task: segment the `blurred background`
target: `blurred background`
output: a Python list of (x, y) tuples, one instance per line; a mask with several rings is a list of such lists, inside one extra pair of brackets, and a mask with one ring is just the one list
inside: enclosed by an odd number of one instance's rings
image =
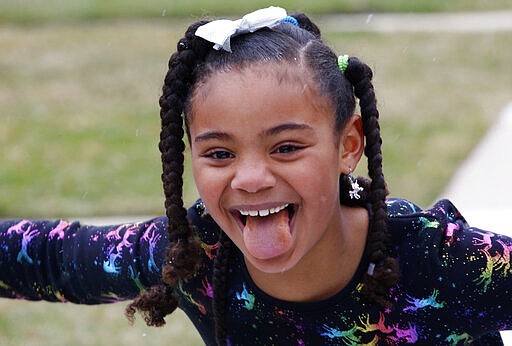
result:
[[(357, 56), (373, 68), (383, 133), (384, 169), (392, 196), (405, 197), (427, 208), (443, 191), (456, 170), (497, 118), (502, 108), (512, 100), (512, 31), (440, 29), (433, 14), (498, 13), (512, 10), (510, 0), (451, 1), (370, 0), (269, 1), (147, 0), (75, 1), (53, 0), (0, 0), (0, 218), (59, 218), (82, 219), (117, 216), (139, 218), (143, 215), (159, 215), (163, 213), (158, 144), (159, 129), (158, 98), (168, 59), (189, 23), (207, 17), (237, 17), (255, 9), (274, 5), (309, 14), (323, 30), (324, 37), (338, 53)], [(202, 344), (189, 322), (179, 313), (172, 316), (164, 329), (147, 328), (140, 319), (132, 328), (123, 317), (124, 304), (92, 307), (0, 300), (0, 345), (193, 345)], [(383, 18), (414, 23), (417, 14), (426, 15), (432, 25), (425, 28), (384, 29), (372, 24)], [(187, 203), (191, 203), (197, 196), (188, 167), (185, 190)], [(365, 174), (364, 162), (358, 173)]]

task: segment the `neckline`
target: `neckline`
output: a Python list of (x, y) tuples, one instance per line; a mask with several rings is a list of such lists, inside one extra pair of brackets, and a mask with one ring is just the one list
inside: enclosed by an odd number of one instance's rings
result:
[[(301, 302), (289, 301), (273, 297), (258, 287), (252, 278), (247, 268), (242, 252), (236, 249), (236, 253), (237, 265), (241, 268), (243, 280), (246, 284), (258, 297), (264, 301), (280, 308), (301, 311), (312, 311), (323, 310), (327, 308), (331, 308), (337, 304), (342, 303), (350, 298), (362, 280), (364, 274), (367, 270), (369, 263), (366, 258), (366, 247), (368, 239), (366, 239), (365, 246), (365, 250), (354, 274), (348, 284), (330, 297), (322, 300), (311, 302)], [(369, 214), (368, 233), (371, 228), (372, 220), (372, 213), (371, 206), (366, 203), (364, 207)]]
[(301, 302), (289, 301), (276, 298), (266, 293), (257, 286), (250, 275), (244, 261), (243, 255), (237, 248), (237, 260), (242, 272), (242, 281), (246, 284), (247, 288), (254, 292), (257, 297), (265, 302), (283, 309), (301, 311), (313, 311), (324, 310), (327, 308), (333, 308), (336, 304), (340, 304), (349, 299), (354, 292), (361, 281), (368, 265), (367, 261), (363, 257), (360, 262), (357, 269), (352, 278), (346, 286), (333, 295), (325, 299), (312, 302)]

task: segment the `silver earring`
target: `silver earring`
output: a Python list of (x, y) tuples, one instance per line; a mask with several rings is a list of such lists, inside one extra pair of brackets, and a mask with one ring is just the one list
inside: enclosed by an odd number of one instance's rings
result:
[(349, 191), (349, 195), (351, 199), (360, 199), (361, 195), (360, 197), (359, 192), (362, 192), (364, 189), (358, 183), (356, 179), (352, 177), (351, 172), (352, 174), (352, 168), (349, 168), (349, 172), (348, 176), (351, 186), (351, 190)]

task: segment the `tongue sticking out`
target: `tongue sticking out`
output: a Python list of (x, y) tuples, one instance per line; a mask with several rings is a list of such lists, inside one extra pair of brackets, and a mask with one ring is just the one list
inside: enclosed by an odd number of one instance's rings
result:
[(252, 217), (248, 215), (243, 232), (244, 243), (249, 253), (256, 258), (264, 260), (278, 256), (284, 253), (290, 249), (292, 245), (292, 237), (290, 232), (288, 211), (285, 209), (280, 212), (263, 217), (259, 216)]

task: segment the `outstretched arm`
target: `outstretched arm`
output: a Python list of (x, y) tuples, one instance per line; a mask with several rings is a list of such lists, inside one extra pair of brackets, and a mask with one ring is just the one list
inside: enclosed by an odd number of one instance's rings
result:
[(33, 300), (64, 301), (86, 304), (95, 304), (113, 302), (134, 298), (145, 288), (160, 282), (160, 271), (167, 243), (166, 218), (157, 218), (146, 222), (99, 227), (93, 226), (81, 226), (78, 222), (72, 223), (63, 220), (53, 221), (17, 220), (0, 222), (0, 296)]

